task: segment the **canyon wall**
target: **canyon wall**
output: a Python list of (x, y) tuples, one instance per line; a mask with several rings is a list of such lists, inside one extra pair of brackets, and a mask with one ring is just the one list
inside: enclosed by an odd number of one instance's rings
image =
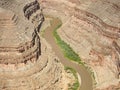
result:
[(68, 84), (71, 83), (71, 79), (66, 76), (70, 75), (64, 71), (64, 67), (63, 66), (59, 61), (59, 60), (55, 55), (50, 46), (40, 35), (39, 32), (42, 24), (44, 20), (44, 16), (43, 16), (41, 7), (37, 0), (0, 0), (0, 90), (64, 90), (68, 88)]
[(50, 15), (54, 17), (59, 17), (62, 21), (62, 27), (58, 30), (58, 34), (59, 34), (62, 40), (63, 40), (72, 47), (75, 52), (79, 55), (82, 61), (86, 63), (87, 66), (91, 68), (94, 73), (96, 83), (94, 89), (99, 90), (115, 90), (120, 88), (119, 81), (120, 81), (119, 77), (120, 73), (120, 64), (119, 66), (120, 60), (120, 25), (119, 27), (120, 21), (120, 8), (120, 4), (119, 0), (74, 0), (63, 0), (59, 1), (55, 0), (43, 0), (42, 3), (44, 7), (44, 13), (48, 15)]

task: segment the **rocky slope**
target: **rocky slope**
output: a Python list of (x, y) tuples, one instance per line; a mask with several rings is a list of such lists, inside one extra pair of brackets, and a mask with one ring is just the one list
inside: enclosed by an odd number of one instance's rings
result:
[(44, 16), (43, 16), (41, 7), (38, 2), (37, 0), (0, 0), (0, 90), (64, 90), (68, 88), (68, 83), (71, 83), (72, 79), (73, 78), (68, 78), (69, 73), (68, 75), (64, 70), (64, 66), (59, 62), (59, 60), (55, 55), (52, 50), (49, 44), (39, 35), (39, 31), (44, 20)]
[(82, 60), (90, 67), (91, 67), (94, 73), (96, 82), (95, 89), (100, 90), (113, 90), (120, 89), (120, 85), (119, 81), (120, 81), (119, 77), (120, 71), (120, 25), (119, 27), (120, 21), (120, 1), (118, 0), (59, 0), (61, 1), (55, 0), (43, 0), (42, 3), (44, 7), (44, 13), (47, 14), (51, 15), (55, 17), (59, 17), (62, 20), (63, 24), (58, 33), (62, 39), (66, 42), (73, 48), (76, 53), (78, 53)]

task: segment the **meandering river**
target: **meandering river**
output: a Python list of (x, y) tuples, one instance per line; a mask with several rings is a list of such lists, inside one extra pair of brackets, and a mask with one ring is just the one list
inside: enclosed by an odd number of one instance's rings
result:
[(58, 22), (62, 22), (60, 20), (56, 18), (52, 18), (53, 20), (54, 21), (50, 24), (52, 25), (46, 28), (44, 33), (44, 37), (47, 41), (52, 47), (53, 50), (57, 56), (60, 60), (63, 65), (66, 66), (70, 67), (76, 70), (79, 74), (81, 78), (81, 83), (80, 90), (93, 90), (93, 85), (92, 78), (90, 74), (87, 69), (83, 66), (76, 63), (72, 62), (66, 58), (65, 58), (63, 53), (62, 52), (60, 48), (55, 41), (55, 39), (53, 35), (54, 28), (60, 23)]

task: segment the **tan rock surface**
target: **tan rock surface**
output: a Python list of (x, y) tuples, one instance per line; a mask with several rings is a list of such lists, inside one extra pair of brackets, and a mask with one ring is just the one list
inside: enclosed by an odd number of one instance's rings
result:
[(64, 66), (60, 63), (58, 58), (57, 58), (52, 50), (50, 45), (39, 35), (39, 31), (44, 20), (44, 16), (43, 16), (41, 7), (38, 2), (37, 0), (0, 0), (0, 90), (67, 90), (68, 88), (68, 84), (72, 82), (74, 78), (68, 78), (69, 74), (64, 71)]
[[(120, 21), (120, 10), (119, 5), (120, 7), (120, 1), (118, 0), (43, 0), (42, 5), (43, 3), (44, 9), (44, 13), (55, 17), (59, 17), (62, 21), (63, 23), (62, 27), (58, 30), (58, 33), (62, 39), (66, 42), (74, 49), (76, 53), (78, 53), (82, 60), (90, 67), (91, 67), (94, 73), (96, 82), (97, 82), (96, 87), (95, 89), (106, 90), (116, 90), (118, 87), (120, 90), (120, 84), (119, 86), (120, 78), (119, 80), (120, 68), (120, 64), (119, 66), (120, 60), (120, 25), (119, 27)], [(79, 2), (80, 4), (77, 3)]]

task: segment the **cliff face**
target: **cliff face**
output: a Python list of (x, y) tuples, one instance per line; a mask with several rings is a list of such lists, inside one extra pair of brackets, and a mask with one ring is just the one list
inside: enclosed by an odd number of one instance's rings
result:
[(90, 67), (91, 67), (94, 73), (96, 82), (97, 82), (96, 87), (96, 89), (105, 90), (115, 90), (116, 88), (120, 88), (119, 81), (120, 67), (119, 62), (120, 64), (120, 25), (119, 27), (120, 21), (120, 1), (118, 0), (74, 0), (63, 0), (59, 1), (55, 0), (49, 1), (51, 0), (44, 0), (43, 3), (44, 9), (44, 13), (48, 14), (47, 11), (49, 11), (49, 15), (57, 16), (61, 19), (63, 23), (62, 27), (58, 30), (58, 33), (62, 39), (63, 40), (71, 46), (76, 53), (78, 53), (82, 60)]
[(43, 16), (41, 7), (38, 2), (37, 0), (0, 0), (0, 90), (60, 90), (65, 89), (68, 83), (64, 82), (64, 80), (70, 81), (70, 80), (66, 78), (67, 73), (64, 71), (64, 67), (61, 64), (58, 59), (54, 54), (49, 44), (39, 35), (39, 31), (44, 20), (44, 16)]
[[(40, 28), (39, 27), (40, 24), (42, 24), (42, 23), (44, 19), (43, 15), (41, 13), (40, 7), (38, 2), (37, 1), (33, 1), (33, 2), (27, 4), (23, 4), (16, 2), (15, 3), (16, 5), (12, 5), (7, 7), (5, 1), (1, 1), (0, 6), (2, 7), (1, 10), (1, 18), (0, 16), (1, 24), (1, 30), (3, 33), (2, 32), (1, 36), (0, 53), (1, 51), (0, 58), (1, 59), (0, 61), (2, 64), (6, 64), (11, 63), (9, 64), (25, 63), (29, 60), (33, 61), (38, 59), (41, 53), (41, 47), (40, 38), (38, 34), (40, 32), (38, 32)], [(37, 27), (37, 24), (35, 28), (34, 29), (34, 25), (28, 21), (32, 16), (33, 13), (37, 13), (38, 11), (39, 13), (40, 18), (38, 18), (40, 23), (39, 23)], [(18, 6), (17, 5), (20, 4), (18, 7), (19, 9), (17, 10), (17, 9), (13, 8)], [(16, 12), (19, 10), (20, 12), (18, 13)], [(9, 9), (6, 8), (10, 7), (9, 8)], [(23, 13), (20, 13), (22, 12), (23, 10)], [(12, 55), (15, 54), (14, 56)], [(26, 20), (24, 20), (25, 18)], [(36, 8), (37, 7), (39, 8)]]

